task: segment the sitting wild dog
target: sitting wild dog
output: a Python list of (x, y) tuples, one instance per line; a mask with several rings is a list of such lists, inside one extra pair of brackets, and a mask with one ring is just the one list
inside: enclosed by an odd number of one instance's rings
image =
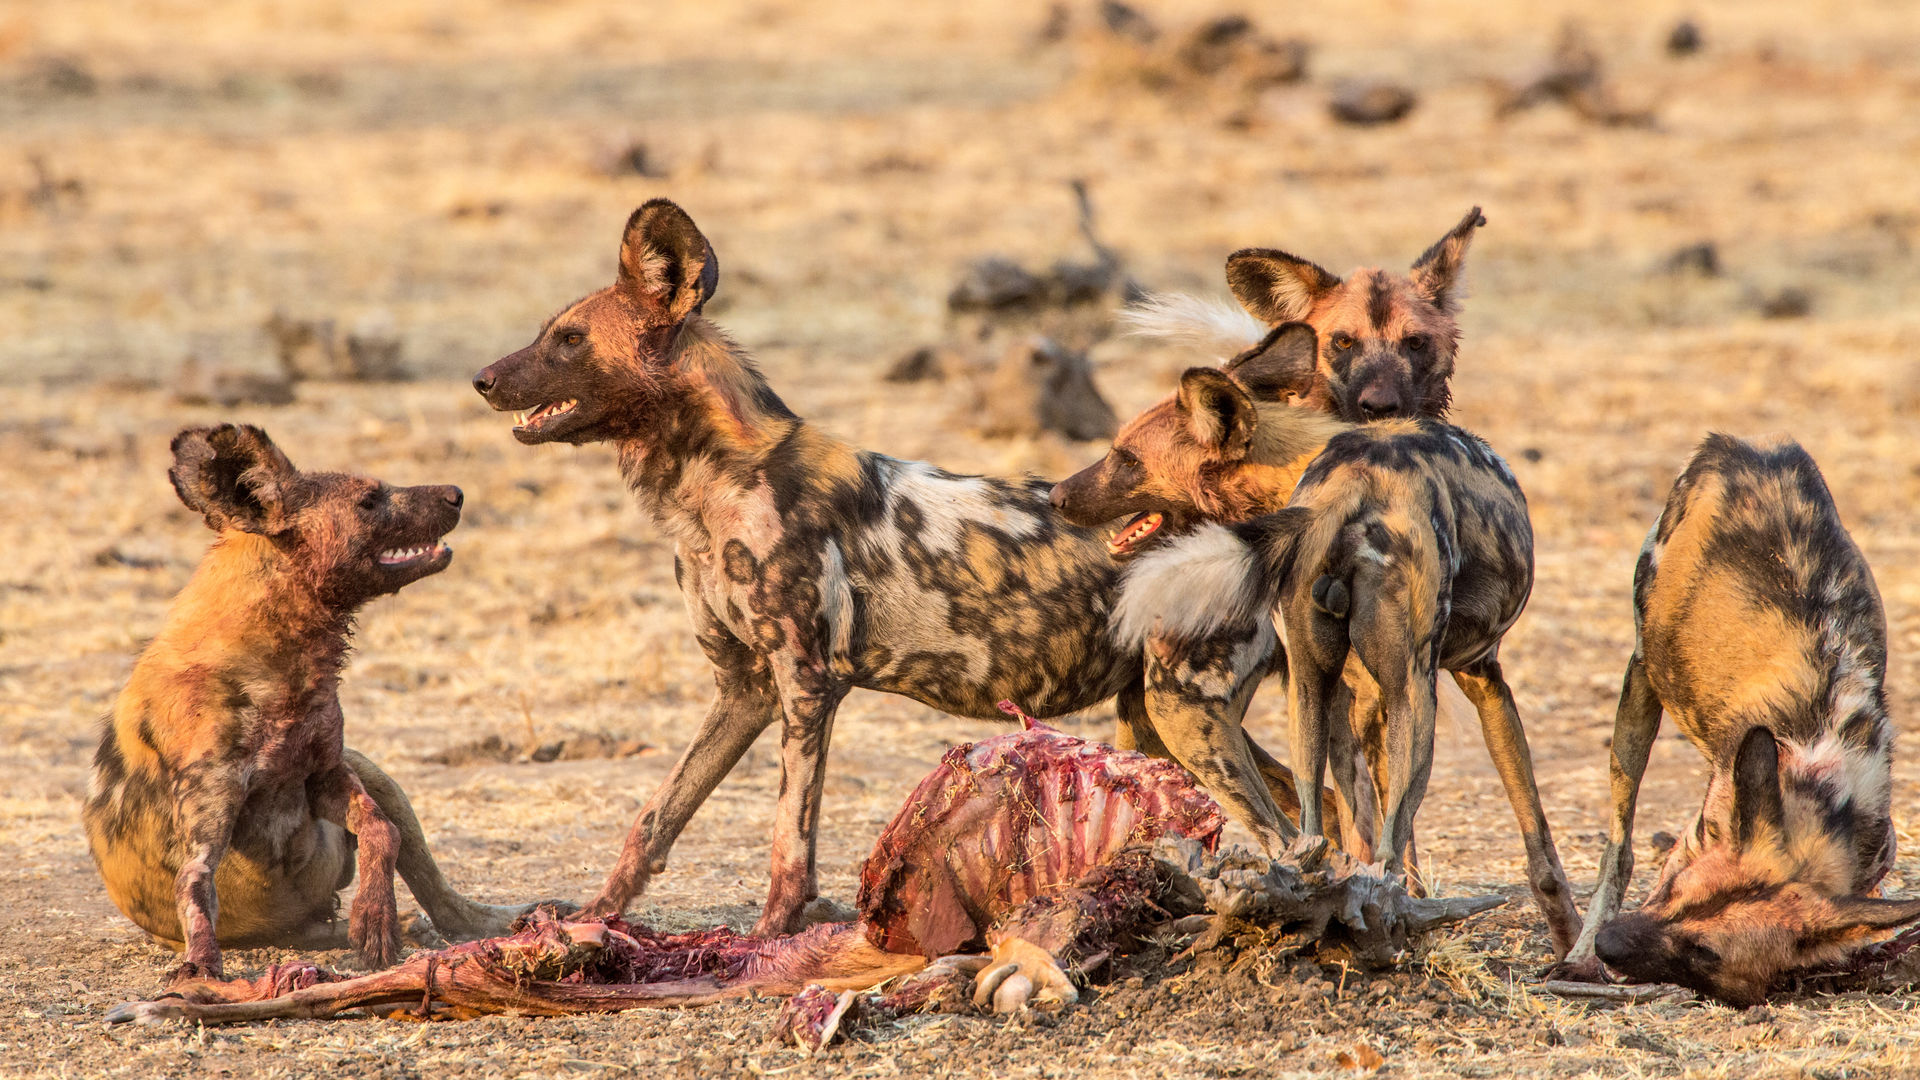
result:
[[(1532, 581), (1532, 539), (1525, 499), (1507, 465), (1476, 436), (1433, 420), (1393, 420), (1350, 428), (1284, 401), (1307, 386), (1316, 343), (1310, 326), (1291, 323), (1221, 370), (1196, 367), (1183, 376), (1179, 392), (1126, 425), (1106, 458), (1057, 486), (1053, 500), (1071, 522), (1098, 522), (1134, 514), (1112, 545), (1116, 554), (1133, 554), (1114, 619), (1120, 641), (1162, 652), (1235, 626), (1263, 622), (1276, 602), (1287, 645), (1294, 776), (1321, 777), (1331, 755), (1344, 818), (1352, 819), (1359, 798), (1341, 692), (1343, 670), (1354, 657), (1385, 718), (1378, 842), (1390, 869), (1404, 870), (1433, 755), (1437, 669), (1447, 669), (1479, 713), (1487, 744), (1519, 821), (1528, 855), (1530, 883), (1560, 955), (1572, 945), (1579, 919), (1540, 802), (1526, 739), (1498, 659), (1499, 642), (1527, 603)], [(1301, 831), (1319, 835), (1324, 825), (1319, 805), (1303, 808)], [(1213, 719), (1236, 726), (1246, 704), (1241, 703)]]
[[(1226, 262), (1227, 284), (1246, 312), (1269, 329), (1291, 322), (1307, 322), (1318, 335), (1319, 353), (1312, 360), (1312, 382), (1299, 392), (1302, 403), (1355, 423), (1394, 417), (1444, 418), (1449, 407), (1459, 334), (1457, 319), (1465, 254), (1477, 229), (1486, 221), (1476, 206), (1448, 233), (1417, 258), (1406, 276), (1374, 268), (1358, 268), (1343, 280), (1311, 262), (1277, 249), (1251, 248), (1234, 252)], [(1237, 348), (1262, 336), (1239, 312), (1187, 297), (1153, 297), (1127, 315), (1141, 333), (1197, 340), (1229, 340)]]
[[(357, 608), (448, 566), (452, 551), (439, 541), (460, 520), (461, 491), (451, 486), (394, 488), (375, 480), (335, 473), (302, 473), (257, 427), (226, 425), (183, 430), (173, 441), (171, 479), (180, 499), (220, 534), (135, 667), (104, 729), (83, 814), (91, 850), (114, 904), (156, 940), (187, 953), (179, 976), (219, 977), (222, 945), (284, 945), (304, 948), (353, 946), (375, 967), (394, 962), (400, 931), (392, 880), (396, 866), (442, 936), (460, 939), (499, 935), (526, 909), (478, 905), (458, 895), (441, 875), (403, 791), (375, 765), (343, 745), (343, 719), (336, 689)], [(337, 892), (354, 879), (357, 864), (360, 882), (344, 932), (336, 918)]]
[[(1131, 730), (1152, 731), (1155, 688), (1143, 686), (1141, 650), (1121, 650), (1107, 632), (1120, 572), (1097, 534), (1065, 524), (1048, 506), (1046, 481), (975, 478), (852, 448), (813, 428), (787, 408), (742, 349), (700, 313), (719, 282), (715, 252), (685, 211), (658, 198), (634, 211), (623, 236), (616, 282), (555, 314), (530, 345), (478, 372), (473, 385), (495, 409), (522, 411), (514, 436), (525, 444), (613, 442), (622, 473), (644, 509), (677, 541), (675, 572), (701, 645), (714, 667), (718, 692), (707, 716), (659, 791), (645, 804), (588, 915), (618, 914), (665, 866), (671, 846), (690, 818), (764, 728), (780, 721), (782, 778), (774, 828), (770, 889), (756, 934), (792, 932), (816, 895), (815, 840), (827, 751), (838, 704), (855, 687), (899, 693), (955, 715), (997, 719), (1004, 699), (1043, 719), (1090, 707), (1115, 696)], [(1291, 838), (1293, 827), (1234, 797), (1292, 800), (1291, 775), (1232, 730), (1175, 730), (1136, 748), (1175, 757), (1272, 851)], [(1273, 645), (1270, 631), (1222, 645), (1249, 694)]]
[[(1920, 920), (1920, 902), (1868, 898), (1895, 861), (1895, 837), (1890, 809), (1892, 730), (1884, 692), (1887, 629), (1873, 574), (1844, 527), (1816, 463), (1791, 440), (1763, 448), (1723, 435), (1708, 436), (1678, 480), (1640, 555), (1634, 578), (1636, 646), (1625, 675), (1611, 752), (1613, 816), (1598, 883), (1580, 939), (1564, 965), (1578, 976), (1605, 978), (1597, 960), (1637, 980), (1673, 982), (1735, 1005), (1756, 1005), (1790, 973), (1835, 963), (1900, 926)], [(1642, 909), (1615, 919), (1633, 868), (1632, 830), (1637, 794), (1664, 709), (1713, 768), (1702, 809), (1670, 854)]]

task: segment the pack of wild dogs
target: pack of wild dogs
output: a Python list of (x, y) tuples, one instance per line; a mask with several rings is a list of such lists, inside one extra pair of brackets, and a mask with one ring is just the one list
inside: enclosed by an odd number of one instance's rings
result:
[[(1678, 479), (1641, 552), (1631, 587), (1636, 631), (1611, 744), (1612, 826), (1584, 922), (1557, 853), (1499, 648), (1531, 594), (1533, 547), (1526, 501), (1514, 474), (1487, 442), (1445, 421), (1458, 351), (1458, 284), (1478, 208), (1400, 273), (1364, 268), (1343, 278), (1278, 249), (1243, 249), (1227, 259), (1226, 282), (1243, 309), (1164, 297), (1135, 312), (1139, 321), (1240, 342), (1230, 361), (1187, 369), (1175, 392), (1125, 425), (1102, 459), (1060, 483), (968, 476), (847, 446), (791, 412), (742, 348), (701, 313), (720, 280), (714, 249), (680, 206), (654, 199), (627, 221), (614, 283), (558, 311), (528, 346), (480, 370), (472, 384), (525, 444), (609, 442), (640, 507), (676, 542), (675, 577), (717, 684), (713, 702), (582, 915), (620, 914), (666, 867), (676, 837), (759, 735), (779, 723), (781, 767), (767, 898), (755, 934), (792, 933), (818, 914), (814, 845), (836, 708), (855, 687), (901, 694), (956, 716), (994, 719), (1003, 700), (1048, 718), (1116, 701), (1115, 746), (1178, 761), (1272, 857), (1321, 836), (1421, 887), (1414, 826), (1432, 771), (1438, 675), (1447, 671), (1474, 707), (1512, 807), (1561, 978), (1675, 983), (1740, 1006), (1915, 924), (1920, 903), (1876, 896), (1894, 860), (1883, 611), (1872, 576), (1807, 452), (1709, 435)], [(463, 496), (454, 486), (399, 487), (347, 473), (301, 471), (258, 427), (185, 429), (173, 442), (172, 484), (219, 536), (145, 651), (105, 726), (83, 815), (93, 854), (113, 902), (154, 939), (186, 953), (177, 978), (219, 977), (223, 946), (354, 947), (371, 965), (391, 964), (402, 947), (392, 877), (398, 871), (440, 935), (460, 941), (505, 933), (532, 905), (487, 906), (465, 898), (442, 877), (403, 791), (373, 763), (345, 746), (337, 687), (357, 609), (447, 567)], [(1704, 800), (1637, 911), (1619, 913), (1632, 874), (1635, 797), (1664, 712), (1713, 766)], [(1263, 751), (1240, 723), (1254, 692), (1272, 675), (1288, 697), (1290, 763)], [(344, 925), (335, 894), (359, 877)]]

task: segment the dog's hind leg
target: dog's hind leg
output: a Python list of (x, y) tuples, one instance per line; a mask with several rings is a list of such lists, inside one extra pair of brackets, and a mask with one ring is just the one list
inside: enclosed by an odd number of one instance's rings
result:
[[(1526, 736), (1496, 652), (1453, 674), (1456, 682), (1479, 713), (1486, 743), (1522, 831), (1528, 862), (1529, 885), (1547, 921), (1556, 957), (1564, 957), (1573, 945), (1580, 925), (1567, 876), (1563, 870), (1539, 796)], [(1640, 767), (1644, 769), (1645, 751), (1640, 756)]]
[(1549, 977), (1605, 982), (1605, 972), (1594, 951), (1598, 930), (1617, 915), (1633, 872), (1632, 832), (1639, 788), (1660, 726), (1662, 706), (1648, 678), (1642, 658), (1637, 653), (1628, 662), (1616, 715), (1610, 758), (1612, 813), (1608, 842), (1600, 862), (1600, 874), (1581, 931), (1561, 965), (1552, 971)]
[(1152, 727), (1170, 757), (1187, 769), (1232, 818), (1250, 830), (1264, 851), (1276, 855), (1297, 833), (1293, 822), (1281, 812), (1283, 804), (1298, 813), (1299, 797), (1291, 775), (1274, 763), (1282, 791), (1271, 790), (1275, 776), (1263, 773), (1256, 762), (1255, 748), (1245, 734), (1241, 723), (1277, 642), (1270, 629), (1264, 625), (1245, 631), (1228, 631), (1191, 642), (1176, 643), (1162, 639), (1149, 640), (1145, 649), (1146, 681), (1145, 708)]
[(422, 827), (404, 791), (384, 771), (360, 753), (348, 747), (343, 754), (344, 763), (354, 772), (370, 797), (398, 832), (399, 842), (396, 869), (431, 920), (436, 932), (453, 942), (508, 934), (512, 923), (535, 905), (492, 905), (475, 902), (460, 894), (445, 878), (429, 848)]

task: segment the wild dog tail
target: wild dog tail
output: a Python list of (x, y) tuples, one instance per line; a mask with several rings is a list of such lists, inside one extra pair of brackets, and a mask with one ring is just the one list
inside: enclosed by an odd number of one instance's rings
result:
[(1154, 293), (1123, 309), (1118, 316), (1132, 334), (1160, 339), (1182, 346), (1220, 353), (1223, 357), (1238, 354), (1262, 339), (1271, 329), (1233, 302), (1224, 299), (1179, 293)]
[(1271, 610), (1292, 563), (1298, 540), (1313, 518), (1310, 508), (1291, 507), (1232, 526), (1209, 522), (1187, 536), (1138, 557), (1126, 571), (1115, 607), (1111, 633), (1124, 648), (1138, 649), (1152, 636), (1180, 642), (1198, 639), (1228, 628), (1251, 626)]

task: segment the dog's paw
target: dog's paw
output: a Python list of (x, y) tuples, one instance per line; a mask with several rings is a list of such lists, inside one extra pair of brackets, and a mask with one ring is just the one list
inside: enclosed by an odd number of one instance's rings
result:
[(220, 958), (216, 956), (195, 960), (191, 959), (184, 961), (173, 969), (166, 978), (165, 983), (170, 988), (182, 985), (222, 980), (223, 972)]
[(1051, 1013), (1078, 1003), (1078, 990), (1054, 957), (1045, 950), (1021, 938), (1010, 936), (993, 947), (991, 959), (975, 977), (974, 1006), (1002, 1015), (1016, 1013), (1030, 1008)]
[(401, 940), (399, 916), (390, 896), (385, 903), (373, 902), (362, 904), (357, 897), (350, 911), (349, 926), (349, 941), (365, 963), (376, 970), (392, 966), (398, 960)]
[(1604, 985), (1614, 983), (1613, 979), (1597, 956), (1589, 956), (1582, 959), (1567, 958), (1550, 966), (1540, 975), (1540, 981), (1549, 982), (1555, 981)]

